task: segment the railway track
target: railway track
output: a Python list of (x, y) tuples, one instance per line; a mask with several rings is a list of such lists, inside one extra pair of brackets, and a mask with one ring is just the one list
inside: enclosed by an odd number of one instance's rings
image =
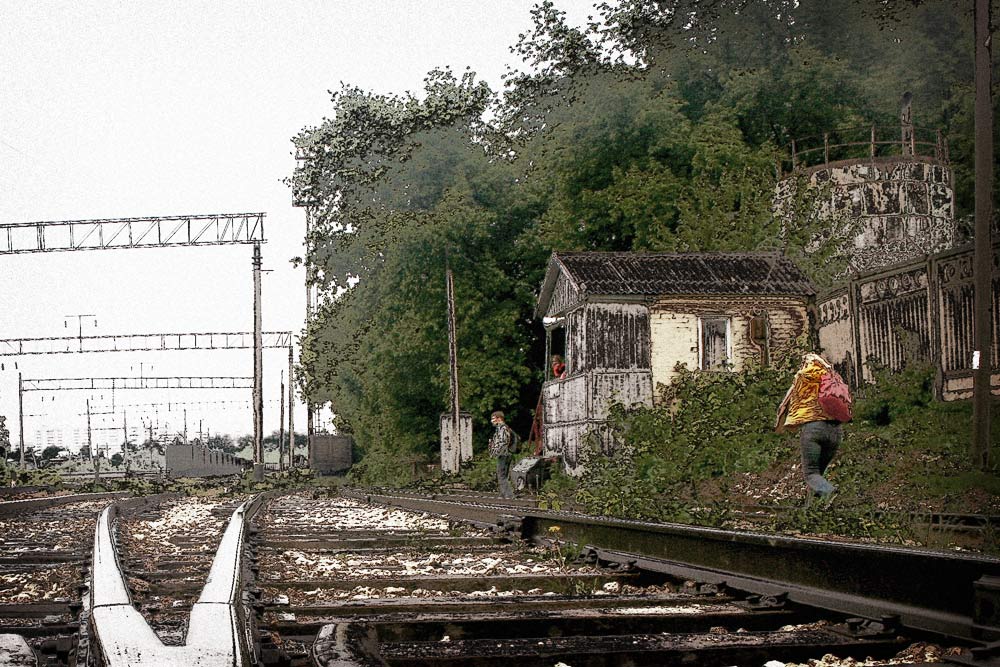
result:
[[(918, 535), (914, 535), (923, 546), (935, 546), (946, 547), (950, 545), (973, 549), (979, 547), (985, 538), (996, 535), (1000, 528), (1000, 515), (982, 514), (967, 514), (948, 512), (900, 512), (876, 511), (871, 514), (872, 520), (888, 519), (907, 522)], [(776, 505), (733, 505), (722, 527), (733, 529), (764, 529), (790, 514), (802, 510), (802, 506)], [(461, 489), (454, 489), (425, 494), (411, 493), (402, 494), (398, 491), (371, 489), (376, 493), (383, 491), (390, 494), (418, 497), (446, 499), (453, 502), (488, 503), (497, 500), (494, 494)], [(529, 494), (505, 501), (506, 506), (533, 509), (546, 509), (544, 501)], [(584, 506), (571, 502), (559, 504), (559, 510), (585, 513)]]
[[(359, 665), (573, 665), (762, 665), (769, 659), (805, 661), (829, 653), (860, 658), (892, 656), (911, 645), (897, 619), (866, 620), (792, 603), (783, 595), (753, 594), (725, 584), (665, 573), (633, 554), (631, 559), (614, 559), (560, 538), (567, 525), (551, 524), (525, 541), (524, 506), (461, 502), (445, 506), (441, 500), (417, 496), (377, 497), (357, 491), (354, 498), (316, 498), (300, 495), (272, 500), (256, 517), (257, 529), (250, 541), (257, 556), (256, 613), (261, 664), (350, 666)], [(475, 529), (458, 532), (458, 520), (471, 522)], [(384, 505), (389, 502), (417, 510), (405, 512)]]
[(91, 553), (94, 525), (98, 513), (119, 494), (79, 494), (53, 497), (0, 502), (0, 645), (0, 664), (22, 665), (76, 665), (79, 659), (85, 659), (88, 651), (86, 627)]
[[(1000, 560), (851, 545), (807, 545), (809, 541), (554, 513), (486, 497), (460, 499), (346, 489), (336, 496), (313, 492), (209, 500), (168, 495), (130, 499), (62, 499), (60, 507), (22, 507), (14, 518), (3, 517), (4, 575), (12, 574), (0, 600), (0, 665), (257, 665), (289, 667), (560, 665), (763, 665), (770, 660), (804, 662), (824, 656), (885, 659), (904, 652), (903, 664), (920, 664), (929, 657), (917, 642), (930, 639), (974, 649), (946, 659), (986, 667), (995, 656), (987, 642), (1000, 638)], [(925, 580), (897, 581), (923, 568)], [(881, 581), (878, 591), (857, 592), (873, 581)]]

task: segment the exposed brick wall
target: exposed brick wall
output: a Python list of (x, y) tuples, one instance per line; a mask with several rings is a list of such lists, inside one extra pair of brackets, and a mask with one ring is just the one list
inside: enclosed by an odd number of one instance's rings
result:
[(681, 299), (661, 299), (651, 307), (652, 369), (654, 386), (669, 384), (675, 374), (674, 367), (679, 363), (685, 363), (691, 370), (699, 367), (699, 338), (698, 319), (704, 317), (727, 317), (730, 321), (732, 360), (738, 370), (750, 359), (761, 360), (762, 350), (750, 339), (750, 321), (756, 316), (766, 314), (769, 325), (768, 351), (771, 357), (788, 349), (800, 335), (809, 332), (808, 303), (805, 298), (785, 297), (701, 297)]

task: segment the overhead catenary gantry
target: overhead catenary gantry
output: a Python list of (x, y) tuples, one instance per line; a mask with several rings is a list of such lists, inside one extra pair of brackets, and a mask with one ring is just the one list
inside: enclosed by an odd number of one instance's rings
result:
[(213, 214), (37, 222), (0, 224), (0, 255), (60, 251), (239, 244), (259, 244), (265, 242), (263, 224), (266, 213)]
[[(182, 333), (116, 334), (111, 335), (0, 339), (0, 356), (110, 352), (171, 351), (198, 350), (252, 349), (254, 332), (188, 332)], [(292, 333), (285, 331), (273, 332), (262, 332), (262, 348), (292, 348)]]
[[(254, 412), (254, 475), (257, 480), (263, 478), (262, 373), (261, 291), (260, 286), (261, 260), (260, 245), (264, 242), (264, 212), (253, 213), (211, 214), (14, 223), (0, 223), (0, 255), (66, 251), (246, 244), (252, 245), (254, 331), (253, 336), (254, 362), (253, 390)], [(23, 425), (22, 419), (20, 438), (20, 467), (25, 468)], [(19, 411), (23, 414), (23, 391), (19, 391)], [(82, 352), (82, 333), (76, 339)], [(19, 385), (23, 390), (23, 382), (19, 377)]]
[(22, 392), (37, 391), (58, 391), (103, 390), (178, 389), (251, 389), (254, 385), (254, 376), (170, 376), (154, 377), (144, 376), (142, 377), (102, 377), (80, 378), (24, 378), (20, 380)]

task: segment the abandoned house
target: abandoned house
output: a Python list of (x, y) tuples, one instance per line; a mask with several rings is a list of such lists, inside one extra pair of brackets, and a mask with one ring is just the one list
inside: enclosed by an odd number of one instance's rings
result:
[(569, 472), (579, 470), (581, 447), (590, 433), (606, 451), (613, 445), (606, 425), (610, 406), (615, 403), (651, 405), (655, 399), (657, 386), (669, 384), (678, 364), (707, 371), (738, 369), (751, 358), (767, 364), (773, 355), (809, 330), (809, 312), (815, 293), (809, 280), (792, 262), (776, 253), (676, 253), (568, 252), (551, 255), (535, 314), (545, 323), (547, 358), (557, 354), (565, 359), (566, 371), (563, 378), (547, 377), (542, 389), (543, 441), (545, 456), (561, 456)]

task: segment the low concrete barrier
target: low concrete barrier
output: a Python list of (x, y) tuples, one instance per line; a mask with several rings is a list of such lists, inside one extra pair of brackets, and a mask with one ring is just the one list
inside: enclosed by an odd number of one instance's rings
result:
[(0, 517), (18, 516), (38, 510), (76, 502), (107, 499), (123, 498), (132, 494), (127, 491), (115, 492), (71, 494), (0, 502)]
[(170, 478), (191, 477), (204, 477), (240, 474), (246, 466), (246, 462), (232, 455), (219, 451), (195, 445), (170, 445), (165, 448), (165, 463), (167, 474)]

